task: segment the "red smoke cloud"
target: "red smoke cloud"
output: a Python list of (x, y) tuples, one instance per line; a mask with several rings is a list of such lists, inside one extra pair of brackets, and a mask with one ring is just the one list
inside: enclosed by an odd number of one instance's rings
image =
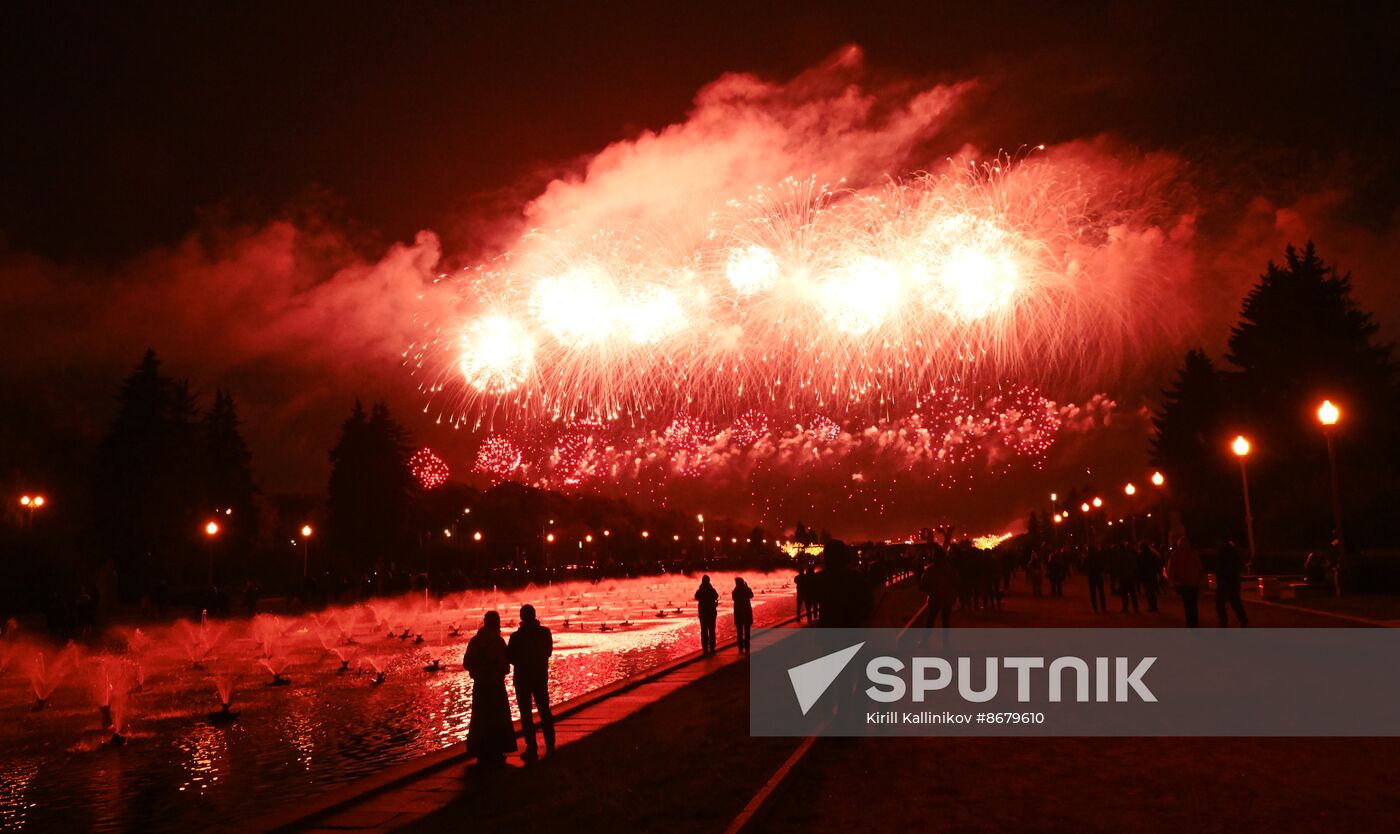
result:
[[(21, 252), (0, 253), (0, 370), (17, 386), (46, 385), (86, 410), (97, 427), (108, 419), (116, 383), (148, 345), (157, 349), (171, 371), (206, 388), (229, 388), (240, 398), (264, 481), (308, 490), (324, 483), (326, 448), (352, 397), (388, 398), (421, 438), (443, 451), (456, 471), (468, 470), (475, 441), (416, 414), (425, 401), (401, 363), (405, 348), (424, 337), (430, 313), (447, 303), (437, 277), (449, 262), (431, 231), (366, 260), (342, 231), (277, 220), (258, 227), (205, 230), (112, 267), (57, 263)], [(938, 84), (873, 79), (854, 46), (785, 83), (732, 73), (701, 89), (686, 120), (619, 141), (580, 160), (519, 209), (480, 232), (480, 240), (501, 240), (503, 230), (568, 228), (579, 235), (626, 220), (660, 224), (699, 223), (715, 205), (791, 176), (864, 188), (920, 170), (940, 170), (948, 157), (991, 158), (1000, 148), (967, 148), (955, 129), (977, 107), (1017, 107), (1018, 90), (995, 90), (977, 79)], [(1349, 221), (1347, 189), (1326, 179), (1298, 198), (1239, 192), (1220, 171), (1205, 185), (1197, 160), (1121, 147), (1112, 137), (1098, 136), (1044, 149), (1044, 159), (1087, 177), (1139, 210), (1133, 222), (1115, 228), (1120, 237), (1103, 250), (1105, 275), (1128, 276), (1143, 262), (1166, 272), (1172, 297), (1141, 365), (1127, 369), (1139, 383), (1136, 391), (1110, 390), (1122, 414), (1138, 413), (1142, 397), (1158, 389), (1186, 346), (1200, 344), (1218, 352), (1247, 287), (1286, 244), (1315, 238), (1324, 256), (1353, 271), (1358, 295), (1391, 328), (1400, 305), (1400, 287), (1385, 268), (1400, 256), (1395, 217), (1367, 226)], [(1101, 459), (1125, 468), (1142, 462), (1146, 422), (1139, 417), (1116, 420), (1113, 442), (1095, 443)], [(1050, 461), (1048, 469), (1083, 470), (1084, 461)], [(1094, 380), (1068, 395), (1082, 399), (1100, 390)], [(1006, 148), (1038, 142), (1036, 136), (1010, 136)]]

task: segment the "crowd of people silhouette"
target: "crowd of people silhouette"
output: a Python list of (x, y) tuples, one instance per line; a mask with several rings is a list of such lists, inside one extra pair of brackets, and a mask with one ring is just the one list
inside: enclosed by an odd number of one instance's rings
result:
[[(1181, 598), (1187, 627), (1199, 626), (1198, 599), (1208, 575), (1199, 552), (1181, 535), (1164, 553), (1148, 542), (1020, 550), (1010, 548), (978, 549), (968, 540), (923, 543), (907, 559), (920, 592), (927, 600), (924, 628), (951, 628), (955, 612), (1001, 611), (1015, 574), (1020, 571), (1034, 598), (1064, 598), (1066, 582), (1077, 574), (1086, 580), (1092, 612), (1109, 614), (1109, 600), (1116, 597), (1120, 614), (1158, 613), (1160, 593), (1169, 587)], [(551, 631), (539, 621), (533, 605), (520, 608), (520, 625), (508, 640), (502, 635), (500, 614), (488, 610), (462, 661), (473, 681), (473, 704), (466, 749), (482, 763), (499, 763), (517, 748), (505, 678), (511, 674), (524, 737), (523, 759), (531, 763), (539, 758), (537, 735), (542, 733), (547, 754), (555, 749), (555, 732), (548, 691), (549, 661), (553, 647)], [(834, 539), (825, 545), (822, 570), (812, 562), (801, 565), (794, 579), (796, 621), (827, 628), (857, 628), (868, 624), (875, 610), (874, 588), (883, 569), (857, 563), (856, 553), (843, 542)], [(1231, 610), (1240, 627), (1249, 625), (1239, 591), (1244, 564), (1237, 548), (1227, 540), (1216, 551), (1213, 564), (1217, 616), (1221, 627), (1229, 626)], [(708, 575), (703, 575), (695, 592), (702, 654), (716, 653), (721, 594)], [(730, 595), (738, 654), (750, 653), (754, 592), (743, 577), (735, 577)]]

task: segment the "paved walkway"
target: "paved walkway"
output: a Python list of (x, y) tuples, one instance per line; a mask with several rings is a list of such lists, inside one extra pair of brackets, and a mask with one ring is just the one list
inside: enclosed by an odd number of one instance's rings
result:
[[(459, 798), (468, 769), (476, 766), (474, 760), (466, 758), (461, 745), (456, 746), (360, 782), (264, 823), (263, 830), (310, 832), (386, 832), (398, 829), (442, 808)], [(673, 692), (740, 659), (732, 642), (722, 645), (719, 652), (707, 657), (696, 653), (628, 680), (615, 683), (555, 707), (557, 745), (562, 747), (578, 741), (598, 730), (617, 722)], [(525, 767), (518, 754), (508, 757), (507, 767)]]
[[(474, 766), (458, 746), (350, 786), (265, 826), (269, 830), (313, 832), (385, 832), (404, 827), (460, 799), (468, 769)], [(1089, 609), (1085, 579), (1076, 576), (1066, 583), (1064, 598), (1032, 597), (1023, 579), (1017, 576), (1001, 610), (956, 612), (953, 624), (960, 627), (1180, 627), (1184, 621), (1180, 600), (1169, 590), (1159, 595), (1159, 613), (1147, 613), (1141, 600), (1142, 614), (1120, 614), (1118, 598), (1110, 598), (1110, 613), (1096, 614)], [(558, 745), (568, 745), (621, 720), (681, 688), (739, 660), (731, 642), (713, 657), (692, 655), (627, 681), (622, 681), (556, 707)], [(1359, 623), (1291, 606), (1249, 604), (1250, 624), (1265, 627), (1306, 627), (1355, 626)], [(882, 607), (891, 625), (907, 623), (923, 602), (919, 595), (907, 587), (889, 595)], [(1204, 628), (1217, 624), (1213, 598), (1205, 594), (1201, 601), (1201, 623)], [(523, 767), (518, 755), (507, 760), (511, 768)]]
[[(902, 834), (911, 830), (1060, 832), (1209, 832), (1393, 831), (1394, 791), (1391, 775), (1400, 764), (1400, 739), (1228, 738), (919, 738), (816, 739), (784, 765), (781, 779), (771, 780), (729, 826), (729, 832), (809, 832), (815, 830), (856, 830), (868, 834)], [(1002, 610), (955, 612), (953, 627), (1183, 627), (1184, 611), (1174, 591), (1159, 594), (1159, 612), (1120, 613), (1120, 599), (1109, 598), (1109, 613), (1093, 613), (1083, 576), (1066, 581), (1064, 598), (1034, 597), (1022, 577), (1015, 577)], [(1267, 602), (1244, 596), (1251, 627), (1280, 628), (1360, 627), (1388, 624)], [(1201, 595), (1200, 627), (1218, 628), (1213, 594)], [(904, 614), (912, 618), (923, 604), (914, 594), (902, 598)]]

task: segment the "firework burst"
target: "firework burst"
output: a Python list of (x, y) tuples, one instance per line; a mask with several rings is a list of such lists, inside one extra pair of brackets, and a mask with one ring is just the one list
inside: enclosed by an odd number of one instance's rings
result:
[(409, 461), (410, 472), (423, 488), (427, 490), (432, 490), (446, 483), (450, 475), (450, 470), (446, 462), (428, 447), (423, 447), (412, 456)]
[[(730, 421), (747, 411), (789, 416), (818, 411), (844, 421), (909, 415), (938, 400), (951, 387), (971, 391), (1015, 379), (1038, 386), (1103, 375), (1132, 358), (1132, 346), (1166, 325), (1155, 311), (1167, 287), (1147, 251), (1164, 239), (1143, 209), (1126, 207), (1112, 189), (1096, 190), (1093, 171), (1028, 157), (956, 168), (944, 175), (922, 175), (864, 190), (825, 187), (811, 180), (792, 180), (716, 206), (699, 229), (614, 228), (588, 232), (566, 229), (532, 231), (506, 256), (463, 272), (454, 309), (432, 309), (431, 338), (410, 348), (408, 358), (454, 424), (480, 426), (499, 418), (513, 425), (579, 420), (661, 425), (677, 418)], [(957, 431), (993, 431), (974, 422)]]

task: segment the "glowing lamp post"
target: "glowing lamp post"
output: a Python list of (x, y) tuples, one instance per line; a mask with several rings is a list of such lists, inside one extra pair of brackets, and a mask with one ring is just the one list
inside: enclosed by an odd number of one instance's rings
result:
[[(1131, 540), (1135, 548), (1138, 543), (1138, 537), (1136, 527), (1136, 513), (1131, 511), (1131, 506), (1128, 516), (1130, 527)], [(1130, 499), (1137, 494), (1137, 488), (1133, 483), (1129, 482), (1124, 486), (1124, 494)]]
[(1257, 555), (1254, 531), (1254, 525), (1248, 485), (1246, 460), (1251, 451), (1251, 444), (1243, 435), (1239, 435), (1234, 440), (1231, 447), (1239, 462), (1241, 477), (1246, 529), (1250, 557), (1249, 565), (1252, 570), (1256, 561)]
[(20, 504), (24, 509), (26, 513), (26, 526), (32, 529), (34, 514), (45, 506), (47, 500), (42, 494), (32, 495), (25, 494), (20, 499)]
[(214, 568), (213, 547), (215, 539), (219, 534), (221, 529), (219, 524), (215, 520), (210, 520), (204, 525), (203, 529), (206, 539), (207, 561), (208, 569), (207, 573), (208, 577), (208, 583), (211, 587), (214, 582)]
[(1345, 555), (1345, 544), (1339, 484), (1332, 432), (1334, 426), (1339, 422), (1341, 415), (1340, 409), (1329, 400), (1324, 400), (1317, 410), (1318, 419), (1322, 426), (1328, 455), (1331, 490), (1331, 499), (1337, 552), (1334, 561), (1334, 590), (1340, 595), (1340, 564)]
[(1151, 477), (1151, 483), (1156, 487), (1161, 487), (1165, 485), (1166, 479), (1162, 472), (1156, 470)]
[(312, 526), (308, 524), (304, 524), (300, 529), (303, 548), (303, 576), (304, 580), (308, 576), (310, 540), (314, 532)]

